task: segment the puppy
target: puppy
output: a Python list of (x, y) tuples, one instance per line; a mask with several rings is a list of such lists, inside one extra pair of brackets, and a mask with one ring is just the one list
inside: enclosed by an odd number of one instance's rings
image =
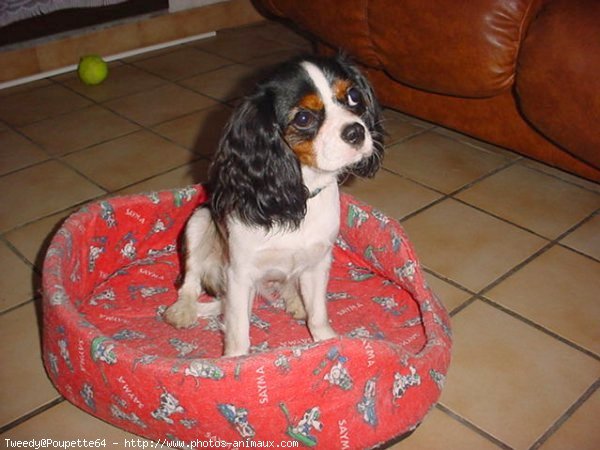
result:
[[(380, 109), (371, 87), (363, 75), (343, 57), (331, 58), (311, 57), (292, 61), (281, 66), (235, 109), (225, 130), (209, 171), (210, 203), (196, 210), (188, 222), (185, 234), (187, 252), (185, 279), (178, 293), (178, 300), (165, 311), (165, 320), (177, 328), (195, 325), (198, 317), (224, 314), (225, 357), (247, 354), (250, 348), (249, 323), (254, 297), (258, 294), (272, 294), (276, 289), (286, 302), (286, 310), (298, 319), (306, 319), (309, 331), (316, 342), (337, 336), (329, 324), (326, 303), (326, 292), (334, 242), (338, 234), (340, 212), (338, 182), (340, 175), (348, 173), (371, 178), (379, 168), (383, 153), (383, 131), (380, 118)], [(204, 291), (219, 296), (224, 302), (200, 303), (196, 300)]]

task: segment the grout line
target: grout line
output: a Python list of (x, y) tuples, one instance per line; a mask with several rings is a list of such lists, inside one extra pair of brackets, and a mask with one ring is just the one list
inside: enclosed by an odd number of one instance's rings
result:
[(449, 416), (453, 419), (470, 429), (472, 431), (496, 445), (505, 450), (513, 450), (513, 448), (499, 440), (499, 439), (490, 434), (470, 421), (459, 415), (447, 407), (440, 403), (436, 404), (436, 408)]
[(30, 298), (30, 299), (17, 304), (13, 305), (2, 311), (0, 311), (0, 317), (1, 317), (29, 304), (36, 301), (36, 298)]
[(44, 405), (39, 407), (32, 411), (0, 427), (0, 435), (36, 416), (64, 402), (66, 400), (61, 396), (57, 398)]
[(596, 392), (600, 386), (600, 379), (597, 379), (584, 393), (580, 398), (576, 400), (574, 404), (570, 406), (564, 414), (531, 446), (529, 450), (536, 450), (552, 437), (563, 425), (567, 420), (571, 418), (578, 409)]
[[(542, 247), (508, 271), (489, 284), (478, 292), (478, 295), (482, 296), (515, 273), (553, 247), (560, 244), (560, 240), (572, 232), (584, 223), (588, 221), (592, 216), (596, 215), (598, 211), (595, 211), (552, 240), (545, 239), (548, 243)], [(588, 255), (582, 254), (582, 255), (593, 261), (597, 262), (596, 259)], [(510, 224), (512, 222), (506, 222)]]
[(534, 328), (539, 331), (584, 354), (597, 361), (600, 361), (600, 356), (591, 351), (545, 327), (522, 315), (486, 297), (481, 296), (477, 296), (477, 299), (502, 312)]

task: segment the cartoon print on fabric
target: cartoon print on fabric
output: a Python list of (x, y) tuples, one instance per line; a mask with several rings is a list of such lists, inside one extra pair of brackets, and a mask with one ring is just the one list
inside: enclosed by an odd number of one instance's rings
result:
[(219, 411), (236, 430), (243, 439), (252, 439), (255, 435), (255, 431), (248, 419), (248, 410), (244, 408), (239, 408), (231, 404), (217, 404)]
[(58, 340), (58, 345), (60, 350), (60, 354), (70, 371), (73, 372), (74, 368), (71, 361), (70, 353), (68, 347), (68, 343), (66, 339), (67, 338), (62, 338)]
[(115, 344), (109, 341), (107, 337), (103, 336), (100, 336), (95, 338), (92, 342), (91, 348), (91, 352), (92, 360), (96, 362), (101, 361), (107, 364), (112, 365), (117, 363), (117, 357), (114, 351)]
[(445, 375), (439, 372), (432, 368), (432, 369), (429, 370), (429, 374), (432, 379), (436, 384), (439, 390), (442, 391), (443, 388), (445, 383), (445, 379), (446, 379)]
[(100, 257), (106, 250), (106, 244), (109, 238), (102, 236), (97, 236), (92, 238), (92, 245), (89, 246), (88, 251), (88, 272), (91, 273), (95, 271), (97, 261)]
[(108, 201), (100, 201), (101, 215), (100, 213), (101, 218), (106, 224), (107, 228), (116, 228), (117, 224), (115, 213), (112, 204)]
[(414, 281), (414, 276), (416, 272), (416, 265), (415, 261), (409, 260), (402, 267), (394, 269), (396, 275), (400, 278), (405, 278), (411, 281)]
[(347, 224), (349, 228), (357, 228), (364, 224), (369, 218), (369, 214), (361, 208), (354, 204), (348, 206)]
[(142, 298), (148, 298), (168, 292), (170, 288), (164, 287), (155, 286), (137, 285), (131, 285), (127, 287), (130, 293), (133, 300), (136, 300), (138, 298), (138, 294)]
[(225, 377), (224, 371), (215, 364), (207, 361), (201, 360), (193, 360), (189, 365), (184, 371), (184, 375), (189, 376), (195, 377), (196, 379), (200, 378), (204, 378), (214, 380), (220, 380)]
[(391, 219), (384, 214), (384, 213), (379, 210), (375, 209), (372, 209), (371, 213), (374, 218), (378, 221), (380, 226), (379, 225), (380, 230), (385, 229), (390, 221)]
[(154, 419), (163, 421), (169, 424), (173, 424), (174, 422), (170, 416), (177, 413), (182, 413), (185, 411), (175, 396), (170, 393), (165, 389), (163, 387), (163, 391), (159, 398), (159, 405), (157, 409), (151, 412), (151, 415)]
[(421, 377), (416, 371), (415, 367), (411, 366), (409, 368), (411, 374), (403, 375), (397, 372), (394, 375), (394, 381), (392, 390), (394, 401), (404, 396), (406, 392), (409, 388), (416, 387), (421, 385)]
[(186, 203), (190, 202), (197, 191), (194, 187), (185, 187), (187, 188), (178, 189), (173, 191), (174, 203), (176, 207), (180, 207)]
[(87, 382), (83, 384), (80, 394), (84, 402), (88, 407), (88, 408), (94, 412), (96, 412), (96, 404), (94, 398), (94, 393), (93, 386)]
[(110, 407), (111, 415), (116, 418), (120, 420), (124, 420), (132, 423), (143, 429), (147, 428), (147, 424), (142, 421), (134, 412), (126, 413), (123, 409), (127, 408), (127, 402), (115, 395), (114, 395), (112, 399), (113, 403), (111, 403)]
[(369, 378), (365, 384), (362, 400), (357, 404), (357, 408), (363, 419), (367, 423), (372, 426), (376, 426), (378, 422), (376, 411), (376, 391), (377, 377)]
[(364, 257), (366, 261), (372, 263), (375, 268), (381, 269), (382, 265), (379, 261), (377, 257), (377, 253), (385, 253), (386, 249), (385, 247), (374, 247), (369, 244), (364, 251)]
[(52, 352), (48, 352), (47, 357), (50, 368), (51, 373), (55, 376), (57, 377), (59, 374), (58, 360), (57, 356), (53, 353)]
[(123, 329), (112, 335), (113, 340), (122, 341), (138, 339), (143, 339), (147, 336), (145, 334), (135, 330), (125, 329)]
[(385, 312), (393, 315), (398, 316), (402, 314), (406, 308), (405, 306), (400, 308), (394, 297), (373, 297), (372, 300), (376, 303), (380, 305)]
[(188, 342), (183, 341), (178, 338), (170, 338), (168, 341), (171, 346), (178, 352), (177, 356), (181, 358), (185, 357), (199, 347), (196, 344)]
[(114, 302), (116, 299), (116, 293), (111, 287), (101, 292), (90, 298), (89, 304), (93, 306), (100, 306), (105, 309), (109, 309), (113, 307), (109, 302)]
[(319, 375), (327, 366), (331, 365), (330, 370), (323, 375), (323, 380), (328, 381), (333, 386), (337, 386), (346, 391), (352, 389), (353, 385), (352, 379), (347, 369), (344, 364), (347, 360), (347, 358), (341, 355), (337, 347), (332, 347), (328, 352), (327, 356), (322, 360), (318, 367), (313, 370), (313, 375)]
[(323, 423), (319, 420), (321, 415), (319, 407), (316, 406), (306, 410), (301, 419), (295, 424), (290, 415), (290, 413), (285, 403), (281, 402), (279, 405), (285, 416), (288, 423), (286, 432), (290, 437), (309, 447), (313, 447), (317, 445), (318, 441), (315, 436), (311, 434), (313, 429), (319, 432), (323, 431)]
[(125, 258), (133, 261), (137, 255), (137, 250), (136, 246), (137, 240), (132, 232), (127, 232), (119, 242), (120, 248), (120, 254)]

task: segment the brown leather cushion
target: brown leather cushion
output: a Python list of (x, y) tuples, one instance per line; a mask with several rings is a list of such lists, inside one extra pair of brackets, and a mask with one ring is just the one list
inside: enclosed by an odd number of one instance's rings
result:
[(523, 44), (516, 85), (518, 96), (523, 113), (534, 127), (575, 156), (599, 168), (600, 160), (600, 2), (596, 0), (555, 0), (547, 4), (533, 23)]
[(332, 46), (352, 54), (354, 58), (373, 67), (379, 67), (379, 60), (373, 49), (369, 34), (367, 18), (369, 0), (318, 1), (280, 0), (261, 0), (256, 2), (259, 7), (267, 9), (270, 13), (290, 19), (299, 27), (319, 37), (319, 39)]
[(432, 92), (465, 97), (488, 97), (499, 93), (512, 85), (521, 35), (538, 7), (539, 1), (533, 0), (456, 0), (452, 2), (445, 0), (371, 0), (369, 8), (370, 31), (375, 48), (386, 71), (395, 79), (411, 86)]

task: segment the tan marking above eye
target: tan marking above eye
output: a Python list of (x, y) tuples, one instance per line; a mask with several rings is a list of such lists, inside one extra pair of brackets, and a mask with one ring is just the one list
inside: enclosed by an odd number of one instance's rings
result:
[(321, 98), (316, 93), (312, 93), (306, 95), (299, 100), (298, 106), (299, 108), (306, 109), (314, 111), (320, 111), (324, 109), (324, 104)]
[(333, 85), (333, 91), (335, 96), (337, 100), (341, 102), (345, 102), (346, 96), (348, 91), (353, 84), (348, 80), (336, 80)]

